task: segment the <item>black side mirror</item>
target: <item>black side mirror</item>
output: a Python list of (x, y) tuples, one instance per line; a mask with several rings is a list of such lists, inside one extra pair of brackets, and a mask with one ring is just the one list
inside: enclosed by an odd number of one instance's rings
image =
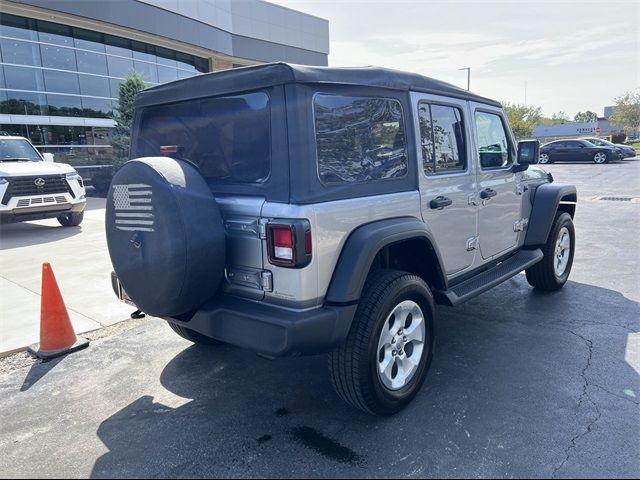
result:
[(539, 163), (540, 145), (538, 140), (524, 140), (519, 142), (518, 141), (517, 156), (517, 164), (514, 164), (512, 169), (514, 172), (525, 171), (530, 165)]

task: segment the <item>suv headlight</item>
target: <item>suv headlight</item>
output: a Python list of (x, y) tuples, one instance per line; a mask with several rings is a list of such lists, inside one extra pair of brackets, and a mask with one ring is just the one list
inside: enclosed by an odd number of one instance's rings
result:
[(3, 185), (8, 183), (8, 180), (4, 177), (0, 177), (0, 185)]
[(76, 172), (70, 172), (66, 174), (66, 177), (67, 181), (76, 180), (77, 180), (80, 186), (82, 187), (84, 186), (83, 183), (82, 177)]

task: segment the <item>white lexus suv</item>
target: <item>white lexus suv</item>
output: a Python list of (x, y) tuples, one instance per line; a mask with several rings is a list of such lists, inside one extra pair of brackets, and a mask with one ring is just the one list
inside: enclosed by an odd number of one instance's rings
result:
[(57, 218), (62, 226), (77, 226), (82, 222), (86, 201), (86, 191), (81, 177), (70, 165), (54, 163), (48, 154), (41, 155), (25, 137), (0, 136), (0, 223), (6, 223), (53, 218)]

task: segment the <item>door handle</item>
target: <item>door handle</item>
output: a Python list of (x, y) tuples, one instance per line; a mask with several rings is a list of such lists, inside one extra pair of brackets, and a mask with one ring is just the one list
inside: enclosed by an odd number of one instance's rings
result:
[(480, 194), (482, 200), (483, 199), (488, 199), (493, 197), (497, 195), (497, 192), (494, 190), (490, 188), (485, 188), (487, 189), (482, 190)]
[(453, 203), (451, 199), (443, 196), (439, 196), (430, 201), (430, 208), (433, 209), (440, 209), (449, 206)]

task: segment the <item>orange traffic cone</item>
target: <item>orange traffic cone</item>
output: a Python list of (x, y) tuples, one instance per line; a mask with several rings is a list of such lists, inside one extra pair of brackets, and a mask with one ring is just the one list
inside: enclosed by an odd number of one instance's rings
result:
[(40, 334), (40, 343), (29, 346), (29, 351), (39, 358), (47, 360), (85, 348), (90, 344), (88, 340), (76, 337), (67, 311), (50, 264), (44, 262), (42, 271), (41, 313)]

